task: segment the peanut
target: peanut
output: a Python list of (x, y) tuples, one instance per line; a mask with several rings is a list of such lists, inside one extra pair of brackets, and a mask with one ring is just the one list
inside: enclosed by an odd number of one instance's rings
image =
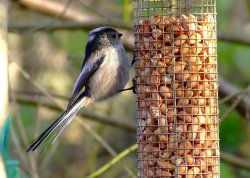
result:
[(190, 75), (189, 71), (186, 70), (185, 69), (183, 73), (176, 73), (175, 76), (176, 80), (183, 81), (185, 81), (189, 79)]
[(183, 163), (179, 165), (178, 168), (178, 172), (180, 175), (185, 173), (186, 172), (188, 168), (187, 167), (184, 163)]
[(193, 88), (198, 85), (198, 81), (200, 81), (200, 76), (197, 74), (192, 74), (190, 78), (187, 82), (187, 88)]
[(197, 175), (200, 171), (201, 170), (197, 167), (193, 167), (189, 169), (188, 168), (187, 175), (188, 173), (187, 178), (192, 178), (196, 176), (196, 173)]
[(160, 96), (156, 91), (157, 90), (153, 90), (151, 94), (152, 101), (151, 104), (155, 106), (159, 106), (159, 105), (162, 101), (161, 97)]
[(159, 161), (158, 159), (157, 164), (161, 169), (168, 171), (170, 171), (174, 170), (175, 166), (174, 164), (168, 161), (160, 160)]
[(199, 125), (189, 125), (187, 131), (188, 131), (186, 135), (186, 138), (189, 140), (194, 140), (196, 138), (198, 129), (199, 129)]
[(187, 106), (189, 103), (189, 99), (183, 98), (182, 98), (178, 100), (177, 105), (178, 106)]
[(189, 54), (190, 50), (190, 46), (186, 43), (183, 43), (181, 48), (180, 49), (180, 54), (184, 56), (188, 54)]
[(185, 158), (187, 165), (191, 165), (194, 164), (194, 160), (193, 156), (189, 155), (191, 154), (187, 154), (186, 153)]
[(161, 96), (165, 98), (172, 98), (172, 90), (171, 89), (167, 87), (162, 85), (161, 87), (160, 85), (159, 91)]
[(199, 167), (200, 167), (200, 168), (202, 172), (205, 171), (206, 171), (207, 166), (205, 161), (201, 159), (197, 158), (196, 160), (195, 158), (195, 165)]
[(170, 162), (178, 166), (179, 165), (184, 162), (183, 158), (180, 156), (172, 155), (170, 158)]
[(185, 43), (188, 38), (189, 37), (185, 34), (181, 34), (181, 35), (175, 38), (174, 43), (175, 46), (180, 46), (184, 44), (182, 43)]
[[(168, 110), (167, 106), (165, 105), (167, 104), (161, 103), (160, 108), (160, 110), (161, 114), (166, 115), (166, 114)], [(165, 117), (164, 115), (163, 117)]]
[(162, 142), (166, 143), (168, 140), (168, 139), (167, 135), (163, 134), (162, 134), (160, 135), (159, 136), (159, 141)]
[(167, 72), (171, 74), (172, 73), (176, 73), (183, 72), (184, 68), (185, 68), (185, 64), (187, 63), (184, 62), (177, 62), (168, 68), (170, 70), (166, 70), (169, 71)]
[(151, 151), (153, 147), (153, 145), (151, 144), (147, 144), (143, 149), (143, 156), (147, 156), (150, 151), (151, 153)]
[(192, 146), (191, 142), (187, 141), (185, 142), (183, 142), (179, 143), (177, 153), (179, 156), (183, 156), (184, 154), (188, 154), (191, 150)]
[(173, 176), (172, 175), (170, 172), (162, 170), (163, 169), (157, 169), (156, 171), (156, 175), (157, 177), (166, 178)]
[(169, 139), (168, 144), (168, 149), (170, 150), (174, 150), (175, 146), (175, 137), (173, 134), (169, 135), (168, 141)]
[(170, 156), (174, 153), (168, 150), (162, 150), (161, 152), (160, 150), (159, 157), (163, 159), (167, 159), (171, 157)]
[(151, 153), (150, 155), (149, 155), (144, 158), (143, 165), (145, 167), (151, 167), (155, 165), (156, 161)]
[(180, 34), (184, 33), (184, 28), (182, 26), (178, 25), (173, 25), (172, 27), (168, 27), (166, 30), (170, 32), (172, 32), (170, 31), (174, 32), (175, 35), (182, 35)]
[(163, 38), (163, 34), (161, 30), (159, 29), (153, 29), (152, 31), (152, 35), (154, 39), (162, 39)]
[(191, 45), (201, 42), (202, 38), (201, 40), (201, 35), (198, 33), (194, 34), (191, 34), (188, 39), (189, 40), (187, 40), (190, 45)]
[(173, 110), (169, 109), (166, 115), (168, 122), (169, 123), (173, 123), (174, 119), (175, 112)]
[(178, 118), (182, 119), (184, 122), (191, 122), (192, 120), (192, 116), (184, 111), (179, 111), (178, 114)]

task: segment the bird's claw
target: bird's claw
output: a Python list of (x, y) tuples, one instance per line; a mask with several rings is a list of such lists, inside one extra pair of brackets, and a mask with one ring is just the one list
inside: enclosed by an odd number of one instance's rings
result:
[(124, 89), (118, 91), (120, 92), (127, 91), (128, 90), (132, 90), (135, 95), (136, 93), (136, 78), (134, 78), (132, 79), (133, 85), (134, 86)]
[(134, 54), (134, 55), (133, 59), (131, 63), (131, 68), (134, 64), (138, 59), (136, 59), (135, 55), (135, 51)]

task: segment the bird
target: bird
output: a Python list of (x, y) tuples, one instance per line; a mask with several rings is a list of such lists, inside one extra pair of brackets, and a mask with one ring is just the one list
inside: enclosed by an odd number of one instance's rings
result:
[(85, 50), (85, 54), (80, 72), (73, 89), (72, 95), (69, 100), (68, 104), (65, 110), (46, 130), (30, 143), (26, 150), (27, 153), (36, 150), (50, 135), (55, 134), (53, 142), (60, 136), (67, 125), (73, 120), (77, 113), (81, 108), (85, 108), (91, 104), (97, 102), (105, 100), (112, 97), (124, 89), (125, 86), (129, 79), (130, 67), (131, 63), (126, 51), (123, 46), (121, 40), (122, 33), (119, 32), (113, 28), (109, 27), (99, 27), (89, 32), (89, 39), (86, 45)]

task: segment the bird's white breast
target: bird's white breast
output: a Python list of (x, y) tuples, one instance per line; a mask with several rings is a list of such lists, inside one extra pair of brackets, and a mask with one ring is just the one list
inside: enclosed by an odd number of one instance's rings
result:
[(116, 47), (110, 47), (110, 48), (106, 50), (105, 57), (103, 62), (96, 72), (92, 78), (90, 83), (91, 93), (92, 97), (96, 100), (102, 100), (112, 96), (116, 94), (119, 90), (123, 89), (129, 78), (129, 61), (127, 55), (125, 51), (122, 47), (118, 46)]

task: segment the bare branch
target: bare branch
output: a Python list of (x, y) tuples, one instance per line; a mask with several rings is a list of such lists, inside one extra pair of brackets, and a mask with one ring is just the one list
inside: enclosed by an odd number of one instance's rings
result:
[[(125, 23), (112, 23), (97, 21), (89, 21), (91, 22), (86, 21), (86, 22), (77, 23), (73, 22), (66, 22), (62, 24), (56, 24), (50, 25), (48, 28), (47, 24), (42, 25), (40, 24), (36, 25), (30, 24), (23, 25), (25, 24), (9, 24), (8, 27), (9, 32), (24, 32), (36, 29), (36, 31), (45, 31), (43, 30), (49, 31), (60, 30), (64, 29), (71, 30), (77, 30), (82, 29), (80, 30), (88, 31), (101, 26), (110, 26), (116, 28), (121, 32), (124, 34), (123, 43), (126, 49), (130, 51), (133, 51), (134, 45), (134, 39), (133, 34), (128, 31), (132, 30), (132, 29), (130, 25)], [(46, 28), (41, 28), (41, 26), (43, 26)]]
[[(23, 104), (33, 105), (37, 105), (38, 103), (45, 107), (58, 111), (63, 111), (58, 107), (57, 107), (46, 100), (37, 93), (36, 92), (37, 96), (35, 97), (30, 95), (30, 93), (24, 92), (22, 93), (18, 92), (17, 97), (17, 102)], [(135, 128), (131, 125), (126, 124), (128, 123), (123, 123), (119, 121), (114, 119), (110, 119), (109, 117), (98, 116), (93, 114), (94, 113), (89, 113), (85, 111), (85, 112), (80, 115), (87, 118), (85, 119), (88, 119), (113, 126), (115, 126), (123, 128), (130, 131), (135, 131)], [(234, 96), (229, 98), (232, 100), (230, 100), (225, 104), (230, 104), (230, 105), (236, 101), (239, 96), (234, 94), (237, 93), (242, 90), (236, 88), (225, 81), (221, 78), (219, 80), (219, 94), (221, 98), (223, 98), (229, 95), (230, 95)], [(250, 97), (246, 96), (236, 107), (237, 111), (241, 114), (243, 118), (247, 118), (248, 114), (250, 114)], [(58, 98), (64, 99), (67, 97), (58, 96), (60, 97)]]
[[(132, 30), (132, 26), (130, 24), (122, 23), (114, 23), (102, 21), (83, 21), (81, 22), (67, 22), (54, 24), (52, 25), (48, 28), (44, 28), (38, 29), (38, 31), (42, 31), (46, 30), (46, 31), (65, 30), (79, 30), (79, 29), (83, 30), (88, 31), (95, 28), (102, 26), (110, 26), (123, 29), (126, 30)], [(15, 23), (11, 23), (11, 21), (8, 25), (8, 30), (11, 32), (22, 32), (36, 28), (40, 27), (41, 26), (41, 22), (40, 24), (33, 24)]]
[[(124, 40), (124, 45), (127, 50), (133, 51), (134, 47), (134, 37), (132, 33), (129, 31), (132, 31), (132, 27), (131, 24), (121, 23), (113, 23), (102, 21), (96, 21), (92, 20), (94, 21), (87, 21), (79, 23), (71, 22), (66, 22), (62, 24), (55, 24), (48, 27), (50, 28), (37, 28), (41, 26), (42, 25), (32, 24), (24, 24), (10, 23), (8, 27), (9, 31), (14, 32), (24, 32), (31, 29), (36, 29), (36, 27), (39, 31), (48, 30), (52, 31), (57, 30), (79, 30), (79, 29), (83, 30), (88, 31), (101, 26), (109, 26), (113, 27), (118, 28), (124, 32), (126, 33)], [(240, 35), (233, 35), (230, 33), (224, 33), (226, 32), (220, 33), (219, 31), (218, 35), (218, 39), (223, 41), (236, 42), (246, 45), (250, 45), (250, 39), (244, 37)]]
[[(120, 28), (127, 30), (132, 31), (132, 27), (131, 24), (121, 23), (114, 23), (103, 21), (89, 21), (89, 18), (88, 20), (80, 22), (66, 22), (64, 23), (51, 25), (49, 29), (46, 30), (51, 30), (51, 31), (58, 30), (77, 30), (81, 29), (84, 30), (88, 30), (102, 26), (110, 26)], [(246, 45), (250, 45), (250, 38), (246, 38), (246, 36), (244, 35), (234, 34), (226, 32), (218, 32), (218, 39), (220, 40), (239, 43)], [(36, 28), (40, 25), (38, 24), (27, 24), (19, 23), (10, 23), (8, 27), (10, 32), (11, 31), (16, 31), (20, 32)], [(44, 30), (46, 29), (38, 29), (40, 30)]]
[(242, 168), (250, 169), (250, 161), (243, 158), (241, 158), (237, 156), (235, 156), (229, 153), (221, 151), (220, 155), (222, 160), (223, 160), (229, 163)]
[[(64, 11), (65, 5), (60, 3), (46, 0), (19, 0), (19, 3), (31, 9), (40, 13), (56, 17), (58, 16)], [(77, 21), (79, 22), (84, 21), (96, 21), (101, 19), (99, 18), (84, 14), (80, 11), (76, 9), (70, 8), (69, 7), (61, 17), (63, 19)]]
[(245, 45), (250, 45), (250, 37), (247, 35), (242, 35), (242, 33), (234, 33), (222, 32), (218, 32), (218, 38), (221, 40), (230, 42), (239, 43)]
[[(14, 93), (18, 95), (19, 94), (29, 95), (35, 97), (40, 96), (38, 97), (45, 96), (44, 93), (40, 92), (41, 91), (37, 91), (31, 90), (32, 91), (26, 90), (12, 90), (11, 88), (12, 93)], [(54, 98), (63, 100), (68, 101), (69, 99), (69, 97), (63, 96), (55, 93), (51, 93), (51, 96), (55, 97)]]
[[(82, 118), (97, 122), (104, 124), (107, 124), (114, 127), (118, 127), (122, 129), (124, 129), (130, 132), (135, 132), (136, 130), (136, 128), (134, 126), (124, 122), (122, 122), (122, 119), (118, 120), (119, 119), (111, 119), (110, 117), (97, 115), (92, 113), (85, 110), (84, 112), (80, 112), (80, 114), (79, 114)], [(16, 94), (16, 101), (21, 104), (31, 105), (35, 105), (39, 104), (39, 105), (53, 110), (62, 112), (63, 111), (61, 108), (50, 102), (46, 99), (43, 97), (35, 97), (28, 95), (22, 95), (18, 94), (17, 96)]]
[(69, 7), (72, 1), (73, 0), (68, 0), (68, 2), (66, 3), (64, 8), (63, 11), (60, 11), (62, 12), (48, 23), (39, 27), (35, 28), (28, 32), (33, 32), (37, 31), (41, 28), (47, 29), (52, 25), (57, 22), (60, 18), (62, 18), (65, 13)]

